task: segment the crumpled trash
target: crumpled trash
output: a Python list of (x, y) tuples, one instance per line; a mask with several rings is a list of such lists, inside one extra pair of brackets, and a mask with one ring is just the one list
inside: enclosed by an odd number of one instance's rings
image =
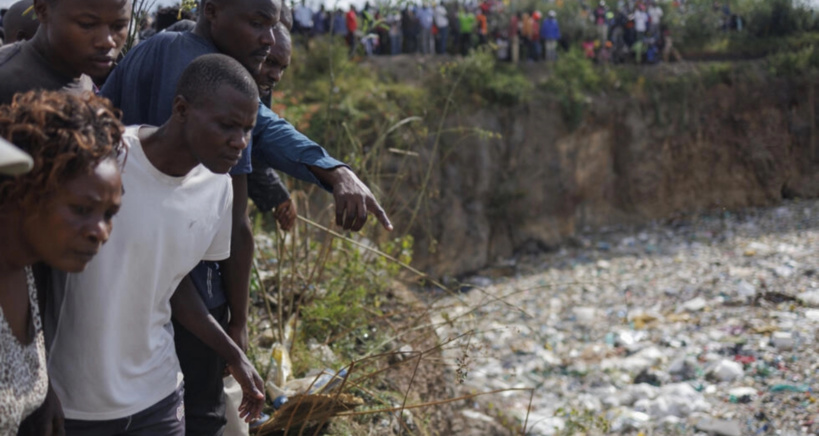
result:
[[(725, 213), (718, 212), (648, 224), (637, 229), (612, 227), (598, 233), (586, 232), (576, 236), (577, 244), (568, 244), (549, 254), (517, 258), (514, 276), (494, 278), (484, 291), (441, 299), (431, 315), (441, 338), (452, 338), (469, 333), (462, 345), (447, 346), (443, 351), (444, 361), (457, 368), (456, 360), (469, 354), (461, 394), (524, 386), (536, 388), (529, 417), (553, 417), (555, 410), (599, 409), (594, 416), (606, 417), (612, 434), (760, 434), (816, 434), (819, 430), (819, 402), (814, 394), (819, 385), (819, 249), (819, 200), (799, 200), (774, 208)], [(509, 391), (475, 400), (489, 410), (499, 404), (522, 424), (529, 410), (529, 392)], [(682, 390), (687, 401), (677, 401), (667, 390), (670, 385)], [(532, 436), (555, 433), (530, 422)], [(567, 428), (576, 423), (561, 415)]]
[(265, 386), (269, 396), (272, 398), (276, 398), (282, 395), (286, 395), (285, 386), (289, 377), (292, 375), (292, 362), (291, 362), (288, 349), (283, 345), (279, 343), (275, 343), (272, 348), (270, 362), (266, 379)]

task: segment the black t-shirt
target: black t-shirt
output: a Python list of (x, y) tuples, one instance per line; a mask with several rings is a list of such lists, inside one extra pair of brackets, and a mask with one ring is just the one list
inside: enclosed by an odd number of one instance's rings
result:
[(47, 90), (63, 90), (73, 93), (93, 92), (93, 83), (90, 77), (83, 75), (78, 78), (67, 77), (54, 69), (34, 48), (30, 40), (0, 47), (0, 104), (9, 104), (16, 93), (38, 89)]

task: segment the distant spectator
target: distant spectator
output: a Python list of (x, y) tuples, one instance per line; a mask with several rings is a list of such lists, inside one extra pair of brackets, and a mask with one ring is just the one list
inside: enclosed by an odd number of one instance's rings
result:
[(425, 3), (417, 12), (417, 17), (419, 21), (420, 29), (420, 50), (421, 54), (429, 54), (434, 52), (434, 43), (432, 30), (433, 24), (433, 10)]
[(638, 41), (642, 39), (645, 35), (647, 31), (647, 27), (649, 19), (649, 16), (645, 10), (645, 5), (641, 4), (634, 13), (634, 26), (637, 36)]
[(645, 58), (646, 63), (650, 64), (654, 64), (660, 61), (659, 55), (660, 55), (657, 45), (657, 39), (652, 35), (648, 35), (644, 40), (646, 57)]
[(458, 15), (459, 27), (459, 32), (460, 50), (462, 55), (467, 55), (472, 47), (472, 41), (476, 20), (475, 15), (472, 13), (467, 11), (462, 7)]
[(153, 20), (151, 16), (146, 16), (140, 20), (140, 28), (138, 32), (138, 38), (140, 42), (146, 40), (150, 38), (156, 34), (156, 29), (154, 28), (154, 24)]
[(610, 64), (612, 56), (613, 46), (612, 41), (606, 41), (600, 49), (597, 55), (597, 60), (599, 64), (605, 66)]
[(420, 22), (414, 9), (415, 8), (408, 8), (406, 16), (406, 26), (404, 30), (406, 50), (407, 53), (416, 53), (419, 49), (419, 38), (421, 29)]
[(606, 17), (608, 11), (604, 0), (600, 0), (598, 7), (594, 11), (593, 15), (599, 38), (602, 43), (608, 40), (608, 23)]
[(328, 32), (329, 24), (329, 16), (326, 10), (324, 5), (322, 4), (319, 9), (313, 16), (313, 31), (314, 35), (322, 35)]
[(531, 17), (528, 13), (523, 13), (521, 16), (521, 38), (523, 45), (525, 48), (525, 59), (529, 59), (532, 57), (532, 53), (533, 21)]
[(545, 56), (545, 60), (553, 62), (557, 60), (557, 43), (561, 36), (559, 25), (556, 18), (556, 14), (554, 10), (550, 10), (547, 17), (543, 22), (541, 26), (540, 36), (543, 41)]
[(313, 11), (306, 5), (306, 1), (302, 0), (300, 4), (295, 7), (293, 12), (294, 20), (294, 32), (304, 34), (311, 33), (314, 25), (313, 18)]
[(682, 61), (682, 57), (673, 45), (673, 39), (670, 31), (666, 29), (663, 33), (663, 44), (662, 57), (664, 62), (669, 62), (673, 57), (675, 61)]
[(337, 35), (346, 37), (347, 33), (347, 26), (345, 18), (345, 14), (338, 8), (333, 15), (331, 27), (333, 36)]
[(4, 15), (3, 26), (5, 37), (4, 41), (8, 44), (14, 42), (28, 40), (32, 38), (36, 32), (39, 26), (39, 21), (31, 8), (33, 5), (33, 0), (20, 0), (12, 5)]
[(726, 1), (721, 8), (722, 15), (721, 19), (722, 27), (722, 31), (726, 31), (730, 30), (731, 26), (731, 19), (732, 15), (729, 3)]
[(402, 40), (401, 17), (400, 13), (393, 13), (387, 20), (389, 27), (390, 46), (391, 48), (390, 55), (396, 55), (401, 54), (402, 48)]
[(519, 59), (520, 25), (520, 13), (516, 14), (512, 14), (509, 25), (509, 31), (508, 31), (510, 42), (511, 40), (510, 49), (510, 62), (517, 63)]
[(661, 27), (661, 23), (663, 15), (663, 9), (658, 5), (656, 1), (653, 1), (648, 9), (648, 14), (650, 18), (650, 24), (649, 33), (656, 35), (658, 35)]
[(509, 43), (507, 39), (499, 34), (495, 38), (496, 54), (496, 58), (501, 61), (509, 59)]
[(639, 38), (632, 46), (632, 50), (636, 64), (642, 64), (644, 55), (646, 50), (646, 46), (643, 38)]
[(437, 41), (437, 52), (440, 54), (445, 54), (447, 50), (447, 44), (449, 32), (449, 21), (446, 8), (439, 2), (434, 9), (434, 23), (438, 30)]
[(402, 51), (405, 53), (413, 53), (415, 50), (415, 42), (411, 41), (412, 37), (411, 30), (411, 11), (407, 5), (401, 10), (401, 24), (403, 43)]
[(186, 19), (191, 20), (195, 18), (191, 12), (184, 10), (180, 11), (179, 6), (175, 7), (167, 7), (161, 8), (156, 12), (155, 26), (156, 32), (160, 32), (164, 30), (182, 19)]
[(378, 54), (385, 55), (391, 54), (391, 44), (389, 34), (390, 27), (385, 16), (383, 16), (380, 10), (376, 10), (375, 17), (376, 26), (375, 30), (378, 36)]
[(530, 53), (530, 59), (534, 61), (540, 61), (543, 55), (542, 49), (542, 45), (540, 39), (540, 29), (541, 25), (540, 21), (543, 17), (540, 11), (534, 11), (531, 17), (532, 25), (532, 29)]
[(581, 46), (585, 56), (588, 59), (593, 59), (596, 57), (595, 52), (595, 41), (593, 40), (588, 40), (581, 43)]
[(310, 39), (313, 33), (314, 22), (313, 21), (313, 12), (306, 4), (306, 0), (301, 0), (301, 3), (295, 7), (293, 12), (294, 24), (294, 33), (298, 39), (302, 41), (306, 50), (309, 51)]
[(488, 41), (488, 25), (486, 13), (485, 14), (484, 10), (479, 8), (475, 16), (477, 24), (478, 42), (479, 45), (485, 45)]
[(349, 10), (345, 16), (346, 29), (347, 31), (346, 36), (346, 40), (348, 45), (350, 49), (350, 54), (352, 55), (356, 48), (357, 42), (356, 33), (358, 29), (358, 20), (355, 7), (352, 5), (350, 5)]

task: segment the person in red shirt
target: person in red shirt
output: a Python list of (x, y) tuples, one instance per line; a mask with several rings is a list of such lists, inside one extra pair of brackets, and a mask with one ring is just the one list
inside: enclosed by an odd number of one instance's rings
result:
[(357, 15), (355, 7), (351, 4), (349, 11), (347, 12), (345, 17), (346, 21), (347, 33), (346, 37), (347, 43), (350, 48), (350, 52), (351, 56), (354, 53), (356, 44), (356, 36), (355, 34), (357, 30)]
[(488, 41), (488, 26), (486, 13), (481, 8), (476, 15), (478, 26), (479, 45), (485, 45)]

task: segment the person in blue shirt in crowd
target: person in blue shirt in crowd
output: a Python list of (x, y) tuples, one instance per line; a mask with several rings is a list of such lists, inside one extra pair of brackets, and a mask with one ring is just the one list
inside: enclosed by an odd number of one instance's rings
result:
[[(223, 326), (234, 341), (244, 350), (247, 346), (247, 316), (249, 281), (253, 250), (253, 236), (246, 210), (248, 194), (247, 174), (251, 172), (250, 149), (254, 148), (261, 162), (301, 179), (318, 184), (333, 193), (336, 207), (336, 223), (346, 230), (359, 231), (372, 212), (386, 229), (391, 230), (392, 224), (370, 190), (347, 165), (329, 156), (327, 152), (261, 103), (252, 142), (233, 171), (234, 207), (231, 258), (218, 264), (202, 262), (190, 275), (211, 313)], [(211, 53), (223, 53), (236, 59), (253, 74), (257, 74), (275, 43), (273, 29), (280, 19), (281, 0), (203, 0), (199, 11), (200, 17), (193, 32), (159, 34), (133, 48), (112, 73), (102, 88), (102, 93), (123, 111), (123, 123), (161, 125), (169, 118), (176, 83), (185, 67), (198, 56)], [(179, 326), (176, 330), (177, 351), (186, 382), (185, 398), (188, 434), (219, 434), (224, 426), (224, 402), (222, 376), (224, 365), (217, 355)]]
[(333, 14), (331, 22), (331, 32), (333, 36), (337, 35), (343, 37), (347, 36), (347, 30), (344, 12), (339, 9), (336, 9)]
[(557, 43), (561, 36), (559, 25), (556, 19), (556, 14), (554, 10), (550, 10), (547, 17), (541, 25), (540, 34), (544, 47), (545, 59), (547, 61), (557, 61)]

